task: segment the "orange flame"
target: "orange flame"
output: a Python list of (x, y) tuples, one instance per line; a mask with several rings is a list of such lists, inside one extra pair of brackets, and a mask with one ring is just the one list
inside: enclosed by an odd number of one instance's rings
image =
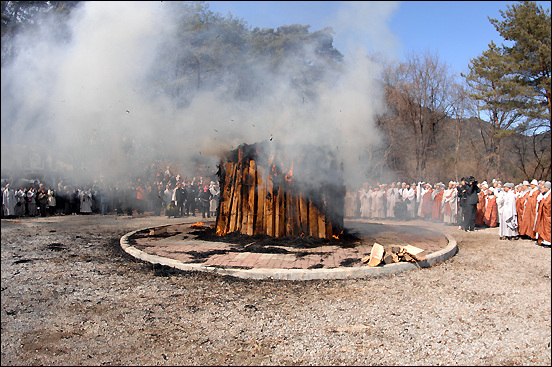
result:
[(289, 171), (285, 176), (285, 180), (288, 181), (292, 181), (293, 175), (293, 161), (291, 164), (291, 167)]
[(198, 228), (204, 225), (204, 223), (202, 222), (197, 222), (193, 224), (192, 223), (191, 228)]
[(333, 235), (331, 236), (335, 239), (339, 239), (339, 236), (344, 232), (342, 231), (337, 235)]

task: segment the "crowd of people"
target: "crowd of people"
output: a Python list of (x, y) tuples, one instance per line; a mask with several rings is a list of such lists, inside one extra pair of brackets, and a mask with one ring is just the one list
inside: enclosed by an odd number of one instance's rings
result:
[[(476, 181), (474, 177), (463, 177), (460, 182), (449, 181), (448, 186), (440, 182), (436, 183), (421, 182), (411, 184), (407, 182), (377, 183), (373, 185), (366, 183), (358, 190), (350, 189), (346, 191), (344, 214), (345, 218), (357, 218), (376, 219), (393, 218), (404, 220), (419, 218), (449, 225), (458, 225), (460, 229), (470, 232), (483, 227), (499, 227), (500, 239), (531, 239), (544, 246), (550, 246), (551, 237), (550, 181), (524, 181), (516, 185), (493, 179), (491, 183)], [(133, 215), (149, 211), (156, 215), (165, 215), (169, 217), (180, 217), (200, 215), (204, 218), (215, 217), (220, 197), (220, 186), (214, 177), (209, 180), (194, 177), (190, 180), (173, 173), (168, 166), (164, 172), (160, 171), (144, 180), (139, 178), (126, 185), (108, 185), (96, 184), (84, 187), (69, 187), (59, 182), (56, 187), (46, 187), (42, 184), (12, 188), (8, 182), (2, 190), (2, 216), (6, 218), (62, 215), (97, 214)]]
[(373, 185), (366, 183), (358, 190), (348, 189), (345, 198), (345, 218), (388, 219), (396, 218), (402, 220), (419, 219), (443, 223), (447, 225), (458, 225), (460, 229), (470, 232), (478, 228), (499, 227), (499, 235), (501, 240), (531, 239), (544, 246), (551, 246), (551, 214), (550, 181), (524, 181), (516, 185), (493, 179), (490, 184), (485, 181), (480, 183), (473, 177), (462, 177), (460, 182), (451, 181), (446, 185), (440, 182), (433, 184), (426, 182), (420, 182), (411, 184), (407, 182), (377, 183)]
[(220, 188), (217, 180), (208, 180), (201, 177), (188, 179), (174, 173), (168, 167), (164, 172), (158, 171), (145, 179), (139, 178), (128, 180), (126, 184), (106, 185), (100, 183), (79, 187), (66, 185), (60, 182), (54, 187), (46, 187), (44, 183), (30, 184), (26, 186), (12, 187), (8, 181), (2, 189), (2, 217), (7, 218), (64, 215), (110, 214), (125, 215), (141, 214), (147, 212), (152, 212), (154, 216), (164, 215), (175, 217), (202, 215), (203, 218), (215, 216), (220, 194)]

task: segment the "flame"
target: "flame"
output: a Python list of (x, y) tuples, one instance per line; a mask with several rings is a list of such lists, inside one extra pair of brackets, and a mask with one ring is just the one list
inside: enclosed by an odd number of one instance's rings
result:
[(288, 181), (292, 181), (293, 175), (293, 163), (292, 161), (291, 166), (289, 171), (285, 176), (285, 180)]
[(335, 239), (339, 239), (339, 236), (344, 232), (342, 231), (337, 235), (333, 235), (331, 236)]
[(204, 225), (204, 223), (202, 222), (197, 222), (193, 224), (192, 223), (191, 228), (198, 228)]

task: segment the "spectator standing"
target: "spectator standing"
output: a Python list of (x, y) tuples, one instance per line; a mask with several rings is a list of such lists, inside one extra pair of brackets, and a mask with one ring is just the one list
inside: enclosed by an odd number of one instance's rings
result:
[(503, 193), (497, 197), (497, 209), (500, 213), (499, 218), (499, 235), (501, 240), (510, 239), (517, 239), (519, 234), (518, 229), (518, 220), (516, 205), (516, 198), (513, 190), (515, 184), (511, 183), (505, 183), (503, 189)]
[(519, 222), (519, 232), (520, 236), (526, 236), (534, 240), (536, 239), (536, 235), (534, 229), (534, 225), (536, 214), (537, 198), (540, 193), (537, 180), (532, 180), (530, 184), (530, 188), (527, 194), (522, 216)]
[(484, 224), (489, 227), (497, 227), (498, 212), (497, 203), (496, 204), (497, 197), (494, 193), (494, 191), (492, 188), (488, 188), (485, 197), (485, 211), (483, 219)]
[(11, 217), (15, 216), (15, 207), (17, 203), (17, 201), (14, 190), (11, 188), (9, 184), (6, 184), (4, 189), (3, 192), (3, 203), (4, 215), (7, 217)]
[(32, 187), (27, 190), (26, 197), (27, 195), (27, 200), (28, 216), (33, 217), (35, 217), (37, 214), (36, 193), (36, 191), (34, 187)]
[(177, 217), (181, 217), (185, 215), (185, 203), (187, 198), (186, 195), (186, 191), (183, 186), (181, 182), (178, 182), (177, 186), (174, 191), (174, 196), (176, 207)]
[(459, 211), (458, 220), (461, 224), (458, 229), (464, 229), (465, 218), (466, 208), (466, 202), (467, 192), (468, 186), (465, 177), (462, 177), (461, 180), (457, 195), (458, 199), (458, 203)]
[(171, 204), (173, 196), (174, 190), (173, 191), (170, 187), (170, 183), (169, 185), (167, 182), (166, 187), (163, 193), (163, 203), (165, 214), (166, 215), (168, 215), (167, 212), (169, 204)]
[(484, 218), (486, 207), (485, 208), (486, 202), (486, 197), (488, 186), (486, 181), (483, 181), (480, 186), (480, 191), (478, 194), (478, 201), (479, 199), (476, 209), (476, 214), (475, 223), (477, 227), (482, 227), (484, 224)]
[(478, 195), (481, 189), (478, 187), (478, 183), (472, 175), (467, 180), (467, 188), (466, 195), (465, 208), (466, 210), (464, 218), (464, 231), (471, 232), (475, 230), (475, 221), (477, 206), (479, 199)]
[(19, 189), (15, 191), (16, 203), (15, 212), (15, 216), (18, 217), (23, 217), (25, 214), (25, 197), (26, 199), (25, 189), (21, 186)]
[(163, 207), (163, 188), (161, 184), (156, 184), (152, 189), (150, 193), (152, 202), (152, 209), (154, 213), (154, 215), (158, 216), (161, 215), (161, 211)]
[(204, 186), (199, 195), (198, 200), (200, 206), (200, 210), (203, 218), (210, 218), (209, 205), (209, 203), (212, 197), (211, 193), (209, 190), (208, 186)]
[(430, 220), (432, 217), (434, 200), (432, 195), (434, 191), (430, 183), (422, 183), (423, 187), (422, 185), (420, 188), (421, 195), (419, 208), (418, 212), (421, 219)]
[(54, 190), (50, 188), (49, 190), (48, 188), (48, 211), (50, 216), (56, 215), (57, 202), (56, 201), (56, 195)]
[(142, 214), (144, 212), (146, 205), (146, 192), (145, 190), (140, 183), (139, 183), (136, 188), (136, 210), (138, 214)]
[(216, 217), (219, 202), (220, 198), (220, 188), (218, 182), (212, 181), (210, 183), (209, 191), (211, 192), (212, 198), (210, 202), (210, 206), (209, 211), (210, 209), (211, 216)]
[(394, 207), (396, 202), (398, 198), (398, 190), (395, 183), (393, 182), (392, 182), (389, 189), (386, 191), (386, 195), (387, 203), (386, 201), (387, 209), (386, 216), (392, 218), (396, 217), (395, 216), (394, 211)]
[(47, 215), (48, 196), (47, 191), (44, 187), (45, 186), (41, 183), (38, 190), (37, 195), (37, 201), (39, 208), (40, 214), (42, 217), (46, 217)]
[(406, 217), (407, 219), (411, 219), (414, 217), (415, 213), (415, 201), (416, 195), (414, 190), (409, 183), (403, 183), (403, 187), (402, 196), (403, 202), (406, 203)]
[(451, 225), (457, 223), (456, 219), (458, 210), (457, 205), (457, 191), (455, 186), (456, 182), (450, 181), (448, 187), (443, 194), (443, 220), (445, 224)]
[(551, 247), (551, 198), (550, 194), (551, 190), (551, 182), (547, 181), (540, 187), (541, 195), (540, 199), (537, 205), (537, 212), (534, 231), (536, 232), (537, 243), (541, 245)]
[(433, 204), (431, 218), (435, 222), (439, 222), (443, 221), (442, 204), (444, 193), (444, 185), (440, 182), (435, 185), (435, 189), (432, 193)]
[(87, 187), (85, 190), (80, 191), (79, 195), (80, 203), (80, 213), (85, 214), (91, 214), (92, 212), (92, 196), (90, 191)]
[(358, 194), (360, 201), (360, 216), (363, 218), (370, 218), (371, 216), (371, 198), (368, 183), (363, 183), (363, 187), (359, 190)]

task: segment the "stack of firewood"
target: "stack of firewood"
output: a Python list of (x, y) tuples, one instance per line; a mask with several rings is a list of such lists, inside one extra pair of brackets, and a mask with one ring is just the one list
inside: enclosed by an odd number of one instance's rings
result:
[(362, 258), (361, 262), (365, 263), (367, 262), (370, 267), (377, 266), (381, 263), (388, 264), (404, 261), (409, 262), (415, 262), (424, 261), (426, 258), (426, 254), (425, 250), (419, 248), (411, 245), (402, 246), (388, 245), (385, 247), (375, 242), (370, 254)]
[[(301, 176), (302, 163), (297, 160), (287, 159), (283, 148), (276, 151), (271, 147), (271, 154), (266, 154), (266, 145), (255, 144), (251, 145), (244, 144), (229, 156), (227, 162), (221, 161), (219, 171), (221, 193), (216, 224), (216, 234), (221, 235), (237, 232), (248, 235), (264, 234), (275, 237), (307, 235), (316, 238), (332, 238), (343, 231), (343, 210), (345, 191), (342, 186), (329, 183), (324, 185), (312, 185), (312, 180), (306, 185), (306, 177)], [(341, 174), (338, 170), (335, 174)]]

